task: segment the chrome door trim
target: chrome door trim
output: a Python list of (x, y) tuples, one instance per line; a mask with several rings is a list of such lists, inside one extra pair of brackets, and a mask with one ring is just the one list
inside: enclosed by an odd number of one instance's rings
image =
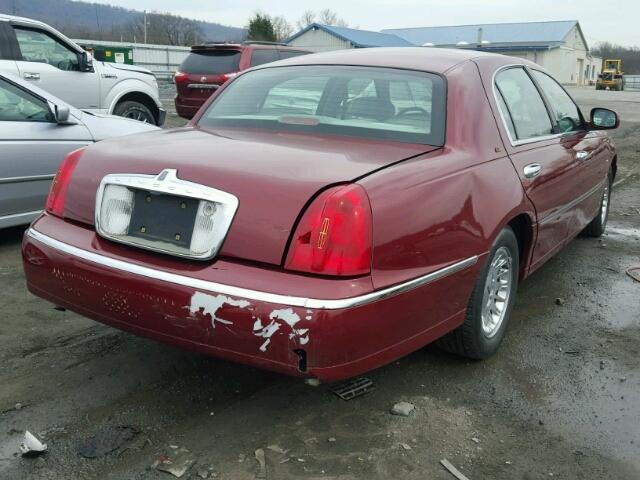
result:
[(554, 219), (559, 215), (563, 214), (603, 188), (603, 183), (600, 183), (575, 199), (568, 203), (561, 206), (552, 213), (548, 215), (543, 219), (538, 222), (539, 225), (543, 225), (550, 222)]
[(0, 184), (15, 183), (28, 182), (33, 181), (37, 181), (52, 180), (56, 174), (48, 174), (46, 175), (38, 175), (28, 176), (12, 177), (0, 178)]
[(463, 270), (475, 264), (478, 260), (478, 256), (473, 256), (414, 279), (363, 295), (339, 299), (319, 299), (285, 295), (243, 288), (194, 278), (168, 272), (105, 256), (67, 244), (42, 233), (31, 227), (25, 235), (53, 249), (95, 264), (125, 272), (198, 290), (202, 290), (220, 294), (277, 304), (314, 309), (330, 310), (351, 308), (367, 304), (397, 295), (431, 283)]

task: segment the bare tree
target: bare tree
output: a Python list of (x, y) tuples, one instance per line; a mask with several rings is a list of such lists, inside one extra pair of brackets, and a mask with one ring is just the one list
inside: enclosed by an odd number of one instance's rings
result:
[[(147, 43), (189, 46), (201, 42), (203, 37), (200, 24), (196, 21), (170, 14), (161, 14), (155, 12), (147, 15)], [(144, 22), (143, 15), (130, 21), (127, 34), (139, 39), (144, 37)]]
[(335, 26), (348, 27), (348, 23), (344, 19), (339, 17), (337, 13), (328, 8), (321, 10), (318, 15), (313, 11), (309, 10), (305, 11), (302, 17), (296, 23), (298, 28), (302, 29), (315, 22), (326, 25), (331, 25)]
[(315, 22), (316, 18), (316, 13), (310, 10), (306, 10), (303, 14), (301, 18), (297, 21), (297, 26), (299, 29), (303, 29), (307, 27), (309, 25)]
[(319, 23), (327, 25), (335, 25), (338, 20), (337, 14), (333, 11), (327, 8), (320, 11), (319, 16)]
[(336, 26), (347, 27), (348, 23), (342, 18), (338, 17), (337, 13), (328, 8), (320, 11), (318, 19), (319, 23)]
[(272, 25), (278, 41), (284, 40), (288, 38), (292, 35), (293, 31), (292, 25), (288, 22), (284, 16), (277, 16), (271, 18)]

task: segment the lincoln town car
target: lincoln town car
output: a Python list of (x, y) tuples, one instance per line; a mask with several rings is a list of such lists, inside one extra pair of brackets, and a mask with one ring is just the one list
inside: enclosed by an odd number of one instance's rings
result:
[(474, 359), (486, 358), (496, 352), (507, 330), (519, 284), (579, 234), (596, 237), (605, 232), (612, 184), (617, 168), (616, 151), (605, 131), (619, 126), (617, 114), (610, 110), (595, 107), (586, 117), (561, 85), (540, 66), (522, 59), (474, 51), (418, 48), (375, 48), (314, 54), (267, 64), (241, 73), (216, 91), (186, 127), (110, 139), (67, 154), (54, 180), (44, 213), (32, 223), (23, 240), (23, 259), (29, 291), (58, 306), (123, 330), (228, 360), (298, 376), (336, 382), (391, 362), (436, 340), (445, 350)]

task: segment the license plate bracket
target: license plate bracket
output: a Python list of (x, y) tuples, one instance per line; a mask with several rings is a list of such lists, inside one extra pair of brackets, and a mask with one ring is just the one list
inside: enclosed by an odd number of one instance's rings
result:
[(189, 250), (199, 203), (198, 199), (135, 189), (132, 215), (128, 235), (137, 238), (147, 241), (168, 243)]

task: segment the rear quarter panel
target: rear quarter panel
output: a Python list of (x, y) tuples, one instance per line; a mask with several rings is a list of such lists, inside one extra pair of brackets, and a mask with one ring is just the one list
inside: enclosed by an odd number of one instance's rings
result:
[[(517, 175), (506, 153), (484, 91), (477, 68), (474, 63), (468, 61), (454, 67), (447, 73), (447, 116), (446, 145), (441, 149), (396, 165), (361, 180), (369, 195), (372, 207), (374, 248), (372, 266), (372, 277), (375, 288), (380, 288), (414, 278), (475, 255), (479, 256), (478, 269), (483, 265), (484, 257), (498, 233), (515, 216), (524, 213), (533, 218), (533, 208), (525, 196)], [(451, 315), (466, 307), (473, 283), (467, 281), (447, 299)]]

